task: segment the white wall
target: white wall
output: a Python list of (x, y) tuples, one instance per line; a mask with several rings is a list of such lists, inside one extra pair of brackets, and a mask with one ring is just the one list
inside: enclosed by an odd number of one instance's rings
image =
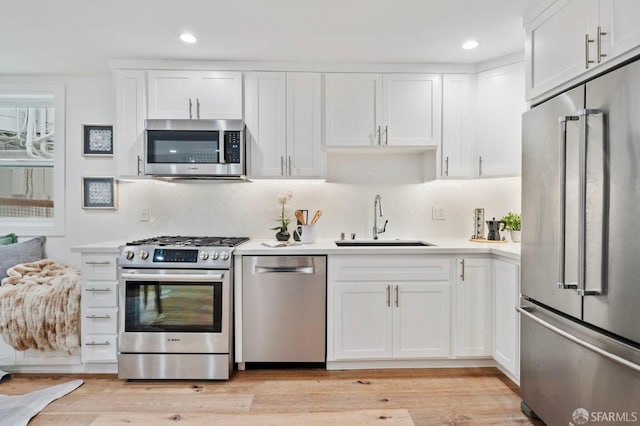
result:
[[(278, 212), (277, 196), (291, 190), (294, 194), (289, 211), (299, 208), (324, 211), (317, 228), (318, 238), (338, 238), (341, 232), (357, 234), (359, 238), (370, 237), (373, 220), (373, 200), (376, 193), (381, 195), (388, 224), (387, 238), (469, 237), (473, 231), (473, 208), (484, 207), (487, 219), (501, 216), (511, 210), (520, 211), (520, 178), (512, 178), (450, 181), (433, 181), (421, 184), (415, 168), (421, 161), (411, 161), (413, 169), (400, 173), (406, 167), (402, 156), (387, 159), (359, 157), (358, 166), (351, 169), (338, 156), (328, 167), (331, 182), (280, 181), (235, 183), (202, 181), (173, 183), (151, 180), (119, 183), (119, 208), (115, 211), (82, 210), (80, 193), (82, 176), (115, 176), (114, 159), (81, 157), (81, 124), (86, 123), (113, 123), (115, 115), (113, 83), (109, 75), (67, 76), (30, 77), (26, 80), (66, 85), (66, 225), (65, 236), (48, 238), (47, 255), (55, 260), (80, 266), (79, 254), (69, 251), (73, 246), (108, 240), (125, 240), (171, 234), (246, 236), (257, 238), (272, 238)], [(435, 221), (430, 218), (433, 204), (445, 208), (446, 220)], [(150, 208), (150, 222), (139, 222), (139, 209)], [(361, 178), (368, 164), (368, 179)], [(0, 83), (7, 79), (0, 76)]]

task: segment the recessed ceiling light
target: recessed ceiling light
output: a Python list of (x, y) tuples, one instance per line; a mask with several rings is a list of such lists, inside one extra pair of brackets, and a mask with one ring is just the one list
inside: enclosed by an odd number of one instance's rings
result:
[(468, 40), (462, 44), (462, 48), (466, 50), (469, 50), (477, 48), (479, 46), (479, 42), (476, 40)]
[(179, 37), (183, 42), (190, 44), (196, 43), (197, 41), (196, 37), (193, 35), (189, 33), (181, 33)]

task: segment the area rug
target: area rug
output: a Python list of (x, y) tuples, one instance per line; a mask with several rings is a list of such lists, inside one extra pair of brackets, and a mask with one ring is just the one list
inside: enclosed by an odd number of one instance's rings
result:
[(58, 399), (74, 390), (84, 383), (83, 380), (75, 380), (46, 388), (22, 395), (4, 395), (0, 394), (0, 424), (16, 426), (26, 426), (31, 419), (54, 400)]

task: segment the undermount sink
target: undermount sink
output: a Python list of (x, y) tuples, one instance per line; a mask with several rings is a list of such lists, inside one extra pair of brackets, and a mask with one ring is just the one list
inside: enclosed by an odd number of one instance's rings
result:
[(340, 247), (421, 247), (434, 246), (434, 244), (422, 241), (414, 240), (340, 240), (335, 242), (335, 244)]

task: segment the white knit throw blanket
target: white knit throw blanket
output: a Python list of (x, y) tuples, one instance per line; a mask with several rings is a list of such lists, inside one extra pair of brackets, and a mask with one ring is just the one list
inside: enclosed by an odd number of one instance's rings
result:
[(6, 342), (17, 350), (35, 349), (41, 351), (62, 351), (72, 355), (80, 353), (80, 339), (79, 335), (80, 323), (80, 271), (72, 267), (61, 265), (48, 259), (17, 265), (7, 270), (8, 277), (3, 279), (0, 289), (0, 330)]

